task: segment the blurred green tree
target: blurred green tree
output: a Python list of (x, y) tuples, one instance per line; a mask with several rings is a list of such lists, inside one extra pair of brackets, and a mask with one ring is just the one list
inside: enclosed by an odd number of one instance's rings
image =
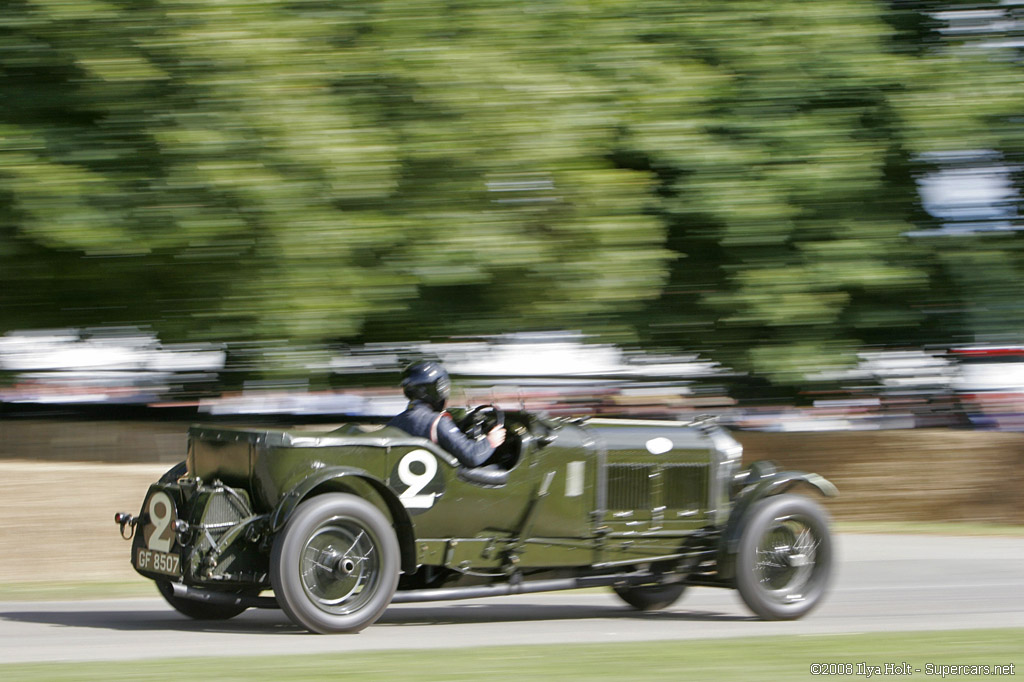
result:
[(369, 3), (356, 11), (325, 2), (77, 2), (14, 2), (2, 18), (4, 110), (0, 111), (0, 191), (4, 192), (5, 329), (30, 324), (148, 323), (172, 338), (265, 340), (285, 338), (300, 345), (372, 335), (363, 328), (371, 317), (382, 334), (402, 336), (502, 331), (518, 324), (552, 327), (577, 324), (658, 294), (668, 258), (659, 221), (643, 211), (649, 195), (649, 174), (619, 169), (606, 157), (615, 129), (601, 113), (587, 114), (587, 101), (599, 87), (581, 75), (578, 93), (559, 66), (519, 54), (519, 41), (539, 40), (539, 16), (525, 27), (506, 26), (508, 16), (434, 3)]
[[(1018, 150), (1022, 141), (1007, 122), (1021, 110), (1021, 70), (990, 55), (931, 47), (928, 13), (867, 0), (751, 2), (413, 0), (343, 4), (321, 0), (143, 0), (10, 0), (0, 18), (0, 330), (53, 325), (144, 324), (167, 340), (286, 341), (312, 349), (340, 341), (376, 341), (493, 333), (530, 328), (574, 328), (647, 344), (705, 350), (729, 364), (791, 384), (810, 366), (832, 363), (864, 342), (938, 340), (950, 324), (926, 313), (950, 273), (950, 252), (904, 235), (928, 223), (916, 191), (922, 153), (972, 148)], [(980, 256), (959, 266), (978, 274), (988, 266)], [(941, 295), (957, 299), (953, 283)]]
[(651, 122), (629, 126), (622, 158), (635, 167), (657, 172), (670, 248), (688, 257), (676, 261), (663, 295), (637, 318), (651, 321), (647, 341), (708, 350), (726, 363), (787, 385), (801, 384), (807, 371), (841, 363), (863, 346), (962, 341), (978, 328), (978, 312), (990, 308), (994, 298), (1023, 300), (1008, 246), (954, 238), (921, 239), (909, 236), (938, 230), (938, 219), (924, 211), (917, 183), (936, 169), (925, 157), (971, 150), (1000, 150), (1005, 157), (1019, 159), (1024, 72), (1003, 53), (963, 48), (940, 35), (937, 11), (959, 3), (877, 3), (854, 0), (823, 3), (732, 3), (695, 14), (690, 21), (664, 22), (658, 43), (704, 64), (716, 78), (717, 93), (689, 100), (669, 80), (650, 90), (665, 93), (662, 107), (645, 107)]

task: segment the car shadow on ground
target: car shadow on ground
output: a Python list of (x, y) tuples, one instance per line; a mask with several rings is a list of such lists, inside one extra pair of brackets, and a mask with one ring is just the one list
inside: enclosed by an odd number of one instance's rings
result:
[(0, 612), (0, 620), (72, 628), (90, 628), (136, 632), (149, 631), (215, 632), (242, 634), (265, 634), (273, 632), (302, 631), (291, 623), (284, 614), (276, 609), (272, 611), (247, 613), (227, 621), (189, 619), (171, 610), (155, 610), (104, 610), (82, 611), (41, 610), (21, 611), (12, 610)]
[[(582, 621), (587, 620), (646, 621), (739, 622), (756, 620), (756, 617), (711, 611), (672, 610), (643, 612), (624, 607), (601, 605), (540, 604), (527, 602), (520, 604), (490, 604), (472, 603), (433, 605), (391, 606), (373, 627), (396, 627), (432, 625), (448, 625), (548, 621)], [(89, 628), (128, 631), (218, 632), (241, 634), (302, 633), (306, 631), (290, 622), (284, 613), (276, 609), (252, 609), (233, 619), (223, 621), (190, 619), (168, 609), (138, 610), (114, 610), (98, 608), (94, 610), (45, 610), (11, 609), (0, 612), (0, 620), (74, 628)]]

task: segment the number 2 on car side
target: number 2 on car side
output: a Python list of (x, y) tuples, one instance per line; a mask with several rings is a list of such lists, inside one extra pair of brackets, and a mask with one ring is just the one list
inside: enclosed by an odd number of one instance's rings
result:
[(399, 499), (403, 506), (413, 514), (428, 510), (444, 492), (444, 479), (439, 474), (438, 462), (434, 454), (422, 449), (417, 449), (404, 454), (394, 469), (389, 481), (390, 486), (399, 494)]

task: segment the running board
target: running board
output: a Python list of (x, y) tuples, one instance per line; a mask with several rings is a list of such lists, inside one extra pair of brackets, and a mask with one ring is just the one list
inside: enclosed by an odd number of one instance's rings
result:
[(421, 589), (397, 592), (390, 603), (398, 604), (448, 600), (458, 600), (531, 593), (568, 590), (617, 585), (625, 586), (647, 584), (655, 582), (667, 583), (678, 581), (666, 580), (658, 580), (653, 574), (632, 572), (619, 574), (532, 581), (522, 581), (476, 586), (430, 589)]
[[(647, 573), (632, 572), (618, 574), (532, 581), (521, 581), (478, 586), (412, 590), (396, 592), (391, 601), (392, 604), (415, 603), (437, 601), (449, 601), (577, 589), (596, 587), (640, 585), (656, 583), (663, 584), (687, 582), (683, 576), (676, 580), (657, 579), (666, 577)], [(230, 606), (244, 606), (248, 608), (280, 608), (276, 598), (215, 591), (188, 586), (180, 583), (171, 583), (174, 597), (207, 603)]]

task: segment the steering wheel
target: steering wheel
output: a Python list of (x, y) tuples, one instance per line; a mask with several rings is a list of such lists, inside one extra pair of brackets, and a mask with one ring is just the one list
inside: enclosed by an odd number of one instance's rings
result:
[(470, 438), (477, 439), (485, 435), (494, 428), (498, 426), (504, 426), (504, 413), (494, 405), (481, 405), (468, 412), (458, 423), (459, 428)]

